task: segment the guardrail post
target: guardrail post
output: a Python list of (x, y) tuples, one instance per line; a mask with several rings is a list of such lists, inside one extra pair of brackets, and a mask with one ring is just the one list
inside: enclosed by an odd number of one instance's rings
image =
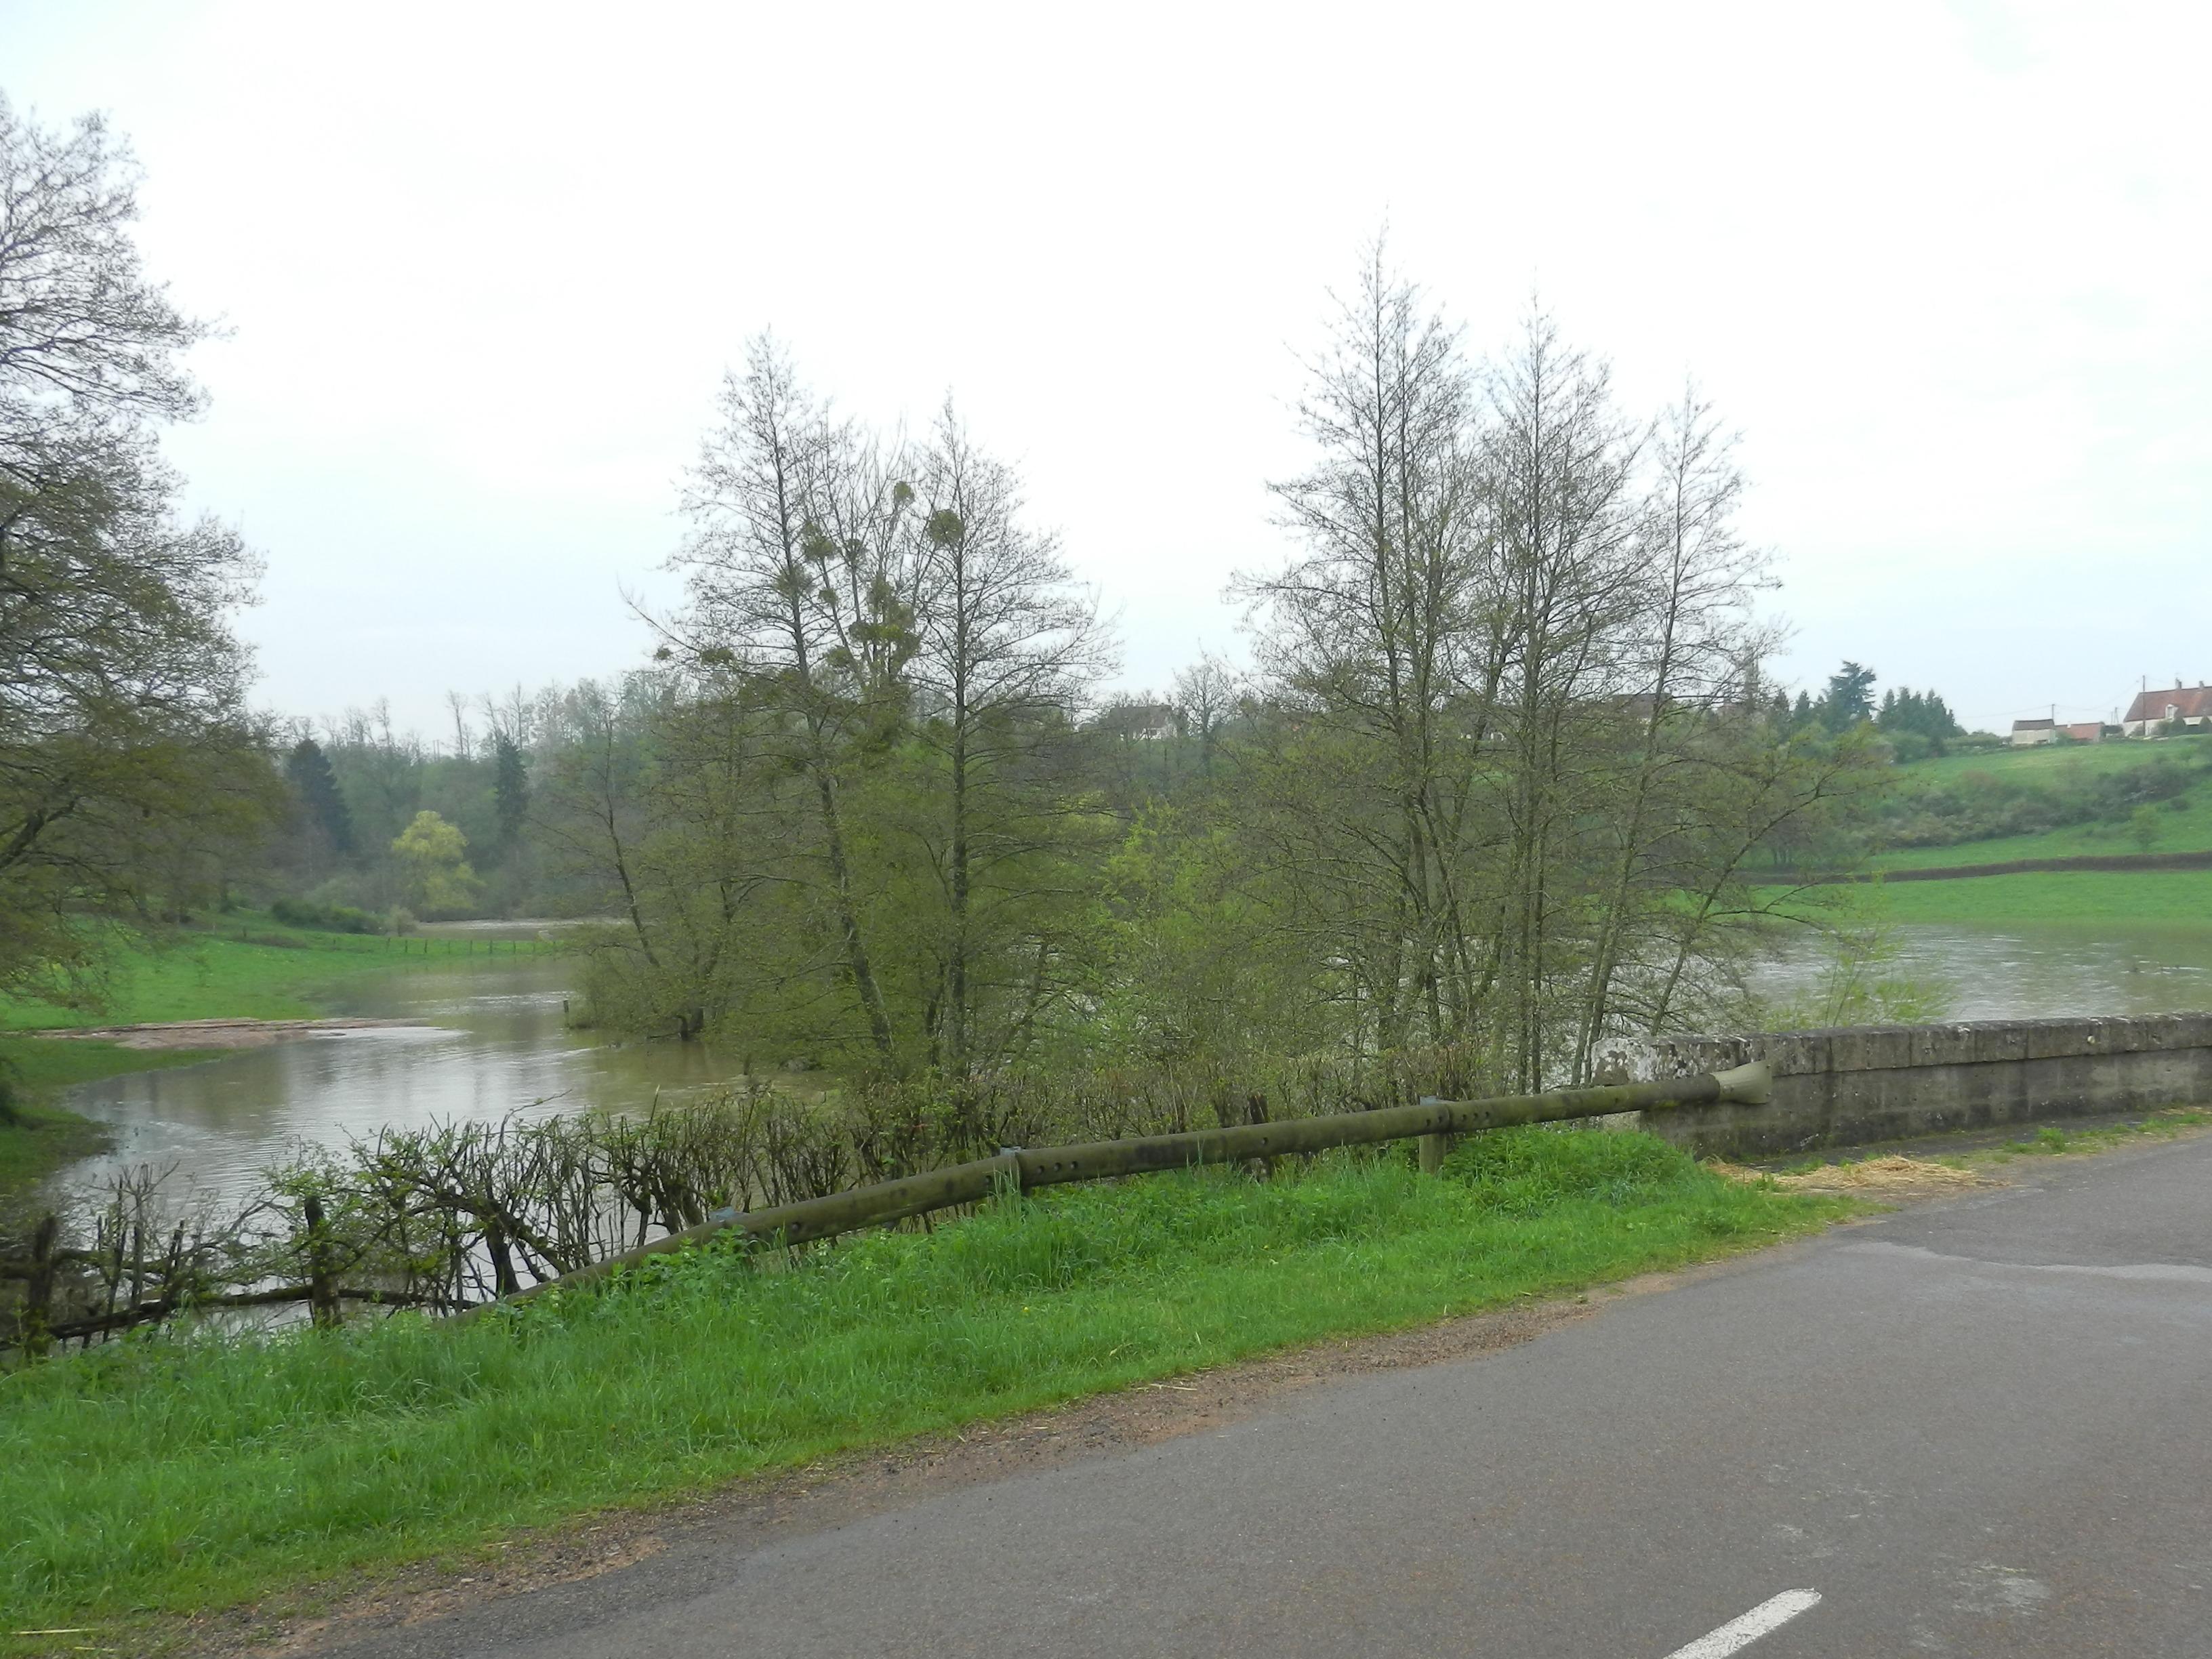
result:
[[(1419, 1170), (1425, 1176), (1440, 1176), (1451, 1138), (1446, 1133), (1438, 1133), (1421, 1135), (1418, 1140)], [(1440, 1097), (1422, 1097), (1419, 1103), (1422, 1107), (1441, 1104)]]

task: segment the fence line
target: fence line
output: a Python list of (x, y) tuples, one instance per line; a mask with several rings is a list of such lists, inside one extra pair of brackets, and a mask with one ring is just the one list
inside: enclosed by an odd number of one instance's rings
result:
[(1448, 1135), (1608, 1115), (1710, 1104), (1763, 1105), (1770, 1099), (1771, 1075), (1764, 1062), (1710, 1075), (1461, 1102), (1425, 1100), (1417, 1105), (1039, 1149), (1004, 1148), (998, 1156), (757, 1212), (720, 1211), (697, 1224), (454, 1315), (462, 1320), (553, 1288), (573, 1288), (596, 1281), (657, 1255), (674, 1253), (731, 1231), (791, 1244), (813, 1241), (988, 1199), (1002, 1188), (1025, 1192), (1043, 1187), (1416, 1139), (1423, 1142), (1423, 1167), (1434, 1169)]

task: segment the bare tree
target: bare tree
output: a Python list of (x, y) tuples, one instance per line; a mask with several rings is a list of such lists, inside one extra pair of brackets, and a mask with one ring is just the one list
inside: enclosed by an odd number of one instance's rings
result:
[[(1350, 972), (1382, 1048), (1402, 1045), (1421, 1019), (1434, 1041), (1466, 1029), (1479, 999), (1457, 878), (1467, 823), (1471, 747), (1488, 727), (1498, 676), (1488, 645), (1475, 383), (1454, 330), (1426, 308), (1418, 289), (1389, 272), (1379, 244), (1369, 253), (1357, 295), (1340, 307), (1329, 349), (1314, 364), (1301, 420), (1321, 454), (1315, 470), (1275, 490), (1304, 550), (1284, 573), (1246, 585), (1271, 620), (1260, 641), (1261, 664), (1311, 721), (1292, 727), (1303, 753), (1275, 773), (1288, 785), (1274, 819), (1291, 836), (1276, 849), (1310, 901), (1296, 908), (1325, 918), (1351, 902), (1373, 925), (1321, 949)], [(1332, 790), (1310, 789), (1330, 764), (1348, 768)], [(1336, 900), (1314, 907), (1316, 880), (1336, 888)]]
[(815, 797), (819, 858), (840, 936), (842, 967), (878, 1056), (892, 1060), (896, 1037), (869, 940), (845, 821), (852, 762), (896, 712), (899, 668), (911, 648), (903, 532), (912, 492), (849, 423), (840, 422), (799, 386), (787, 357), (765, 336), (750, 346), (745, 372), (725, 380), (719, 425), (704, 443), (682, 500), (694, 528), (676, 562), (688, 574), (691, 605), (670, 632), (695, 664), (744, 669), (763, 697), (786, 715), (791, 764), (808, 779)]
[(457, 759), (466, 761), (471, 757), (472, 735), (468, 719), (470, 700), (465, 694), (456, 690), (447, 690), (446, 699), (453, 724), (454, 736), (453, 753)]
[(1554, 1043), (1550, 1023), (1571, 976), (1560, 951), (1579, 950), (1575, 927), (1557, 925), (1579, 908), (1588, 866), (1575, 824), (1604, 759), (1607, 731), (1629, 685), (1623, 666), (1639, 617), (1638, 436), (1613, 409), (1606, 367), (1565, 346), (1549, 317), (1532, 310), (1515, 351), (1493, 372), (1483, 462), (1496, 579), (1508, 622), (1496, 716), (1510, 763), (1494, 772), (1507, 824), (1506, 888), (1498, 936), (1507, 1070), (1517, 1085), (1535, 1087)]
[(1201, 775), (1212, 778), (1215, 751), (1223, 728), (1235, 714), (1246, 691), (1245, 676), (1218, 655), (1205, 652), (1196, 662), (1175, 675), (1173, 702), (1183, 735), (1197, 741)]

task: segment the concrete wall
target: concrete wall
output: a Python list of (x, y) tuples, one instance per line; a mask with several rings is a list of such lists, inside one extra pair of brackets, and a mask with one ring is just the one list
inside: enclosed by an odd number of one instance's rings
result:
[(1773, 1101), (1765, 1107), (1722, 1106), (1642, 1115), (1643, 1127), (1704, 1154), (1732, 1158), (1770, 1157), (1956, 1130), (2017, 1125), (2212, 1101), (2212, 1013), (1866, 1027), (1729, 1037), (1680, 1037), (1615, 1041), (1603, 1051), (1598, 1082), (1629, 1081), (1709, 1073), (1763, 1059), (1774, 1073)]

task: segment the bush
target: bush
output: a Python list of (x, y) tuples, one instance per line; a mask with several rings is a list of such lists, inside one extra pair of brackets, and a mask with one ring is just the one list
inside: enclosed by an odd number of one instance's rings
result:
[(2146, 763), (2108, 773), (2088, 774), (2069, 768), (2027, 775), (1977, 769), (1937, 782), (1905, 781), (1881, 805), (1882, 839), (1891, 848), (1945, 846), (1989, 839), (2031, 835), (2078, 825), (2125, 826), (2144, 805), (2167, 803), (2185, 811), (2185, 797), (2203, 777), (2201, 763), (2188, 763), (2162, 756)]
[(278, 898), (270, 906), (270, 915), (276, 921), (295, 927), (354, 934), (370, 934), (380, 931), (377, 919), (366, 911), (341, 904), (319, 904), (302, 899)]

